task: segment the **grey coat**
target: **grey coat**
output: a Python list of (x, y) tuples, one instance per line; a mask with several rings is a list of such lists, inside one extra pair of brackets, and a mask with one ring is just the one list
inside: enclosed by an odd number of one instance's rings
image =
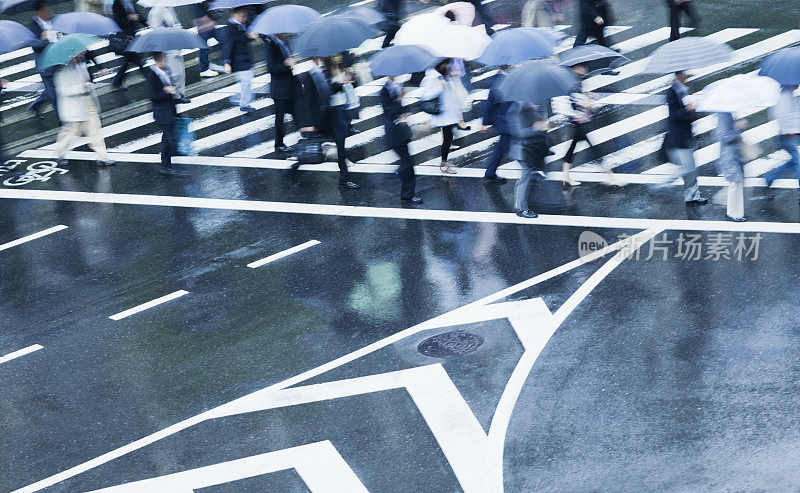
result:
[(534, 123), (542, 117), (537, 107), (529, 104), (523, 104), (514, 102), (507, 113), (507, 121), (512, 139), (509, 155), (523, 166), (544, 171), (546, 157), (553, 154), (549, 149), (546, 131), (534, 129)]
[(732, 113), (718, 113), (718, 124), (715, 131), (715, 136), (720, 144), (720, 155), (716, 162), (716, 166), (718, 170), (725, 178), (728, 182), (741, 182), (744, 178), (744, 170), (743, 172), (744, 161), (742, 157), (740, 143), (741, 131), (735, 127)]

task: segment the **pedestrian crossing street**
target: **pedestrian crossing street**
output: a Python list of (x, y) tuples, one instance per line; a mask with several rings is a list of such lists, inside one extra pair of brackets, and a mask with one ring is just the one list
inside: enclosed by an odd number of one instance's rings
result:
[[(659, 161), (657, 154), (662, 142), (667, 110), (664, 105), (653, 105), (653, 97), (668, 88), (672, 77), (641, 73), (648, 62), (647, 55), (669, 39), (667, 26), (645, 31), (629, 26), (613, 26), (608, 29), (616, 48), (633, 61), (619, 69), (619, 75), (599, 75), (588, 78), (583, 85), (588, 90), (602, 93), (589, 137), (600, 151), (604, 165), (614, 168), (632, 182), (658, 183), (670, 174), (672, 166)], [(176, 161), (188, 164), (200, 164), (200, 156), (218, 156), (220, 165), (233, 167), (240, 159), (243, 167), (288, 168), (292, 163), (274, 152), (274, 119), (271, 100), (262, 92), (252, 105), (259, 111), (245, 116), (227, 100), (236, 90), (235, 84), (194, 97), (191, 103), (178, 107), (184, 116), (193, 119), (190, 127), (196, 135), (194, 150), (198, 156), (187, 156)], [(800, 43), (800, 29), (780, 32), (755, 28), (728, 28), (704, 34), (708, 39), (729, 44), (735, 50), (730, 61), (691, 73), (692, 89), (695, 93), (709, 82), (738, 73), (755, 71), (764, 57), (777, 50)], [(382, 141), (383, 131), (378, 92), (384, 81), (379, 79), (357, 88), (362, 104), (360, 117), (353, 125), (361, 132), (347, 138), (347, 146), (356, 172), (393, 173), (396, 156)], [(497, 136), (491, 132), (480, 132), (482, 104), (495, 70), (470, 64), (470, 92), (474, 101), (473, 108), (464, 116), (471, 129), (457, 132), (450, 161), (462, 167), (454, 177), (478, 178)], [(148, 155), (144, 161), (151, 162), (159, 151), (160, 135), (149, 113), (104, 127), (103, 131), (111, 156), (121, 162), (143, 162), (134, 156)], [(749, 112), (750, 127), (743, 136), (748, 143), (762, 145), (763, 156), (747, 164), (748, 185), (761, 185), (764, 181), (756, 179), (788, 157), (773, 141), (778, 127), (769, 121), (766, 110)], [(701, 114), (693, 125), (700, 144), (695, 156), (702, 175), (713, 179), (718, 175), (713, 163), (718, 155), (719, 147), (712, 137), (717, 118), (712, 114)], [(418, 135), (409, 145), (420, 175), (438, 175), (440, 135), (429, 130)], [(570, 144), (566, 122), (554, 117), (555, 127), (550, 134), (552, 162), (562, 158)], [(587, 144), (581, 143), (577, 148), (575, 163), (578, 179), (596, 181), (591, 177), (602, 169), (601, 163), (591, 162)], [(406, 100), (413, 124), (423, 124), (428, 117), (416, 106), (412, 90)], [(498, 174), (510, 178), (518, 177), (519, 164), (506, 158)], [(53, 144), (24, 152), (21, 157), (53, 157)], [(28, 61), (0, 69), (1, 76), (29, 71)], [(301, 137), (289, 122), (285, 141), (289, 145), (297, 144)], [(269, 82), (269, 74), (254, 78), (254, 87), (265, 87)], [(88, 148), (82, 147), (68, 157), (75, 158), (86, 157)], [(304, 167), (320, 171), (336, 170), (335, 166), (320, 165)], [(558, 50), (569, 48), (574, 38), (567, 36)], [(0, 64), (13, 60), (12, 53), (0, 57)], [(569, 34), (574, 29), (566, 25), (557, 28)], [(797, 186), (795, 181), (786, 180), (789, 186)]]

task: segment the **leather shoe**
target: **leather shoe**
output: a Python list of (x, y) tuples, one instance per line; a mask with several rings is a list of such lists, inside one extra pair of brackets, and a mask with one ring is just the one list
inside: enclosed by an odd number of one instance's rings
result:
[(507, 179), (500, 177), (496, 176), (489, 176), (491, 177), (484, 176), (484, 179), (486, 182), (500, 184), (505, 184), (507, 181)]
[(179, 104), (187, 104), (191, 102), (191, 99), (184, 97), (182, 97), (177, 100), (178, 105)]
[(709, 203), (709, 199), (705, 198), (700, 198), (698, 199), (694, 199), (686, 201), (686, 205), (694, 205), (692, 206), (701, 205), (705, 205)]
[(353, 135), (360, 134), (361, 132), (361, 130), (359, 130), (353, 127), (352, 126), (349, 130), (349, 135)]
[(343, 182), (339, 183), (339, 186), (343, 188), (350, 189), (359, 189), (360, 187), (361, 186), (351, 181), (345, 181), (347, 182)]
[(736, 222), (746, 222), (746, 217), (736, 218), (729, 216), (726, 215), (726, 219), (727, 221)]
[(412, 197), (407, 199), (402, 199), (400, 200), (404, 203), (415, 204), (421, 204), (423, 201), (423, 199), (419, 197), (415, 196)]
[(291, 148), (285, 145), (286, 144), (283, 144), (275, 146), (275, 150), (276, 152), (287, 153), (291, 152)]
[(64, 158), (59, 158), (57, 161), (58, 166), (66, 166), (68, 163), (68, 159)]
[(239, 109), (243, 112), (250, 114), (255, 112), (257, 110), (251, 106), (243, 106)]
[(167, 176), (185, 177), (189, 175), (188, 174), (171, 168), (160, 167), (159, 171), (162, 175)]
[(117, 86), (113, 86), (112, 84), (111, 89), (113, 91), (121, 91), (123, 92), (128, 90), (128, 87), (123, 85)]
[(116, 161), (112, 160), (108, 159), (110, 160), (102, 161), (98, 160), (97, 163), (97, 165), (102, 167), (105, 166), (113, 166), (117, 164)]
[(516, 210), (515, 213), (517, 216), (525, 218), (537, 218), (538, 214), (533, 211), (529, 209), (525, 209), (527, 210)]

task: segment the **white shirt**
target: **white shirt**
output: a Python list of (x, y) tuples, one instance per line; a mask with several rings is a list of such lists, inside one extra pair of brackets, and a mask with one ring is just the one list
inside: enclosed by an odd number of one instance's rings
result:
[(53, 42), (57, 41), (57, 33), (53, 29), (51, 21), (46, 21), (38, 16), (34, 16), (34, 18), (39, 25), (47, 34), (47, 38), (48, 42)]
[(800, 134), (800, 104), (797, 97), (794, 96), (791, 89), (782, 90), (777, 104), (771, 108), (770, 112), (773, 119), (777, 120), (779, 128), (779, 135)]

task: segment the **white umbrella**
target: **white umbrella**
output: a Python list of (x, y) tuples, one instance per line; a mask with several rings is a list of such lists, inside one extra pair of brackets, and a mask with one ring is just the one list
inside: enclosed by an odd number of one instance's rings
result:
[(164, 7), (175, 7), (195, 4), (202, 3), (203, 0), (139, 0), (138, 4), (144, 7), (150, 8), (159, 6)]
[(479, 58), (492, 39), (485, 33), (483, 26), (469, 27), (454, 24), (440, 14), (432, 13), (416, 16), (405, 23), (396, 34), (394, 41), (394, 45), (414, 45), (421, 46), (435, 56), (446, 58), (461, 58), (467, 60)]
[(747, 111), (756, 108), (764, 108), (776, 105), (780, 92), (780, 84), (771, 78), (752, 74), (740, 74), (714, 82), (695, 95), (694, 100), (697, 111), (706, 112), (729, 112), (733, 113)]

